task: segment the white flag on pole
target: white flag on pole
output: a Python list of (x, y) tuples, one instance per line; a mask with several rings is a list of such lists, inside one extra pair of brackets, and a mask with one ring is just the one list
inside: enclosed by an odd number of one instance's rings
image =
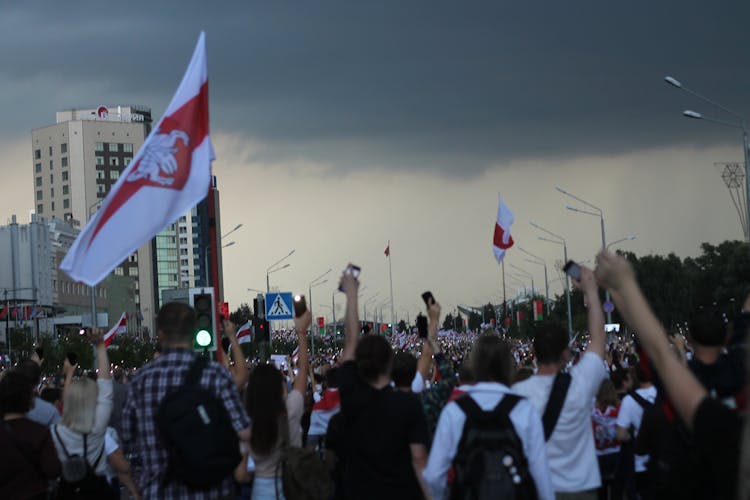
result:
[(165, 112), (129, 165), (124, 170), (97, 212), (89, 221), (74, 243), (60, 266), (71, 278), (91, 286), (100, 282), (117, 266), (141, 246), (202, 200), (208, 193), (210, 182), (210, 163), (214, 156), (209, 134), (208, 91), (205, 43), (205, 34), (201, 33), (185, 75)]
[(496, 259), (499, 264), (503, 260), (506, 250), (512, 247), (514, 242), (511, 236), (510, 230), (514, 220), (514, 215), (504, 203), (501, 196), (498, 193), (498, 210), (496, 224), (494, 229), (493, 244), (493, 251)]

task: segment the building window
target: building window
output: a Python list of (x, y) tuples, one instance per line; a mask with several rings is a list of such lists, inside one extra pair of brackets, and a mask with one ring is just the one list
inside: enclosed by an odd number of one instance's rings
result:
[(61, 154), (67, 154), (68, 148), (68, 147), (67, 143), (62, 143), (60, 147), (61, 149)]
[(100, 193), (105, 193), (106, 191), (106, 186), (103, 184), (98, 184), (97, 187), (97, 192)]
[(35, 183), (36, 187), (41, 187), (42, 185), (42, 178), (40, 177), (36, 177), (35, 179)]
[(51, 184), (54, 183), (54, 175), (52, 174), (50, 174), (50, 182)]
[(137, 277), (139, 275), (138, 271), (138, 267), (130, 267), (128, 273), (129, 271), (129, 276)]
[(63, 185), (62, 191), (63, 195), (65, 195), (69, 194), (69, 186), (67, 185)]
[(123, 151), (127, 153), (132, 153), (133, 151), (133, 144), (131, 143), (127, 143), (123, 144)]
[(42, 171), (42, 167), (41, 163), (36, 163), (35, 166), (35, 171), (36, 173), (40, 173)]
[(111, 157), (110, 160), (110, 166), (115, 166), (115, 167), (119, 166), (119, 158), (115, 157)]
[(53, 150), (52, 146), (49, 146), (49, 156), (52, 156), (53, 152)]
[(117, 267), (115, 270), (115, 275), (119, 276), (123, 276), (124, 275), (124, 271), (122, 267)]
[(64, 167), (68, 167), (68, 158), (66, 157), (62, 157), (61, 160), (61, 166)]
[(100, 156), (99, 156), (97, 157), (96, 158), (96, 165), (99, 166), (104, 166), (104, 158)]
[(127, 167), (132, 160), (132, 157), (124, 157), (123, 160), (123, 166), (126, 167)]
[(102, 142), (96, 142), (95, 145), (95, 151), (100, 151), (98, 152), (104, 151), (104, 147)]
[(62, 180), (64, 181), (68, 181), (68, 178), (69, 176), (67, 171), (63, 171), (65, 172), (62, 172)]
[(42, 204), (38, 204), (37, 207), (37, 212), (38, 214), (42, 214), (43, 212), (43, 206)]
[(119, 144), (117, 143), (108, 143), (108, 151), (113, 152), (118, 152), (119, 150)]
[(50, 194), (51, 198), (54, 198), (54, 188), (50, 188)]
[(110, 179), (115, 180), (117, 180), (119, 177), (119, 171), (115, 170), (110, 170)]
[(35, 149), (34, 152), (34, 159), (37, 160), (41, 158), (41, 150), (39, 149)]
[(51, 203), (51, 210), (54, 211), (55, 211), (55, 203), (53, 200)]
[(36, 199), (38, 200), (42, 200), (43, 198), (43, 192), (40, 190), (39, 189), (36, 193)]
[(69, 209), (70, 204), (70, 200), (68, 199), (64, 199), (63, 202), (63, 208), (65, 209)]
[(105, 178), (105, 172), (101, 170), (97, 170), (99, 171), (96, 171), (96, 178), (97, 180), (101, 180)]
[(49, 160), (49, 165), (51, 171), (54, 167), (54, 163), (53, 160)]

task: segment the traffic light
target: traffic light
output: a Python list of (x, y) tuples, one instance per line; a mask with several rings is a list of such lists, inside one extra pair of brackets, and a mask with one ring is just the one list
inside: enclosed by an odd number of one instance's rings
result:
[(267, 320), (258, 318), (254, 320), (255, 328), (254, 334), (256, 342), (270, 342), (270, 338), (269, 323)]
[(201, 351), (205, 350), (216, 351), (216, 336), (215, 332), (216, 318), (215, 319), (216, 310), (212, 288), (199, 288), (190, 290), (190, 304), (193, 308), (196, 315), (196, 319), (193, 348)]

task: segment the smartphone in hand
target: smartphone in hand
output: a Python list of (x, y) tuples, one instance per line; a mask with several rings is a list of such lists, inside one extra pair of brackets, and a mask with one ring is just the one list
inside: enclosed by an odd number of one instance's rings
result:
[[(346, 269), (345, 268), (344, 274), (352, 275), (355, 279), (358, 279), (361, 271), (361, 267), (351, 264), (349, 264)], [(340, 285), (338, 289), (340, 291), (338, 292), (343, 292), (343, 289)]]
[(76, 353), (72, 352), (67, 352), (66, 356), (70, 364), (74, 366), (78, 364), (78, 358)]
[(568, 276), (576, 281), (581, 281), (581, 269), (580, 265), (575, 262), (571, 260), (564, 265), (563, 270)]
[(423, 300), (428, 308), (434, 303), (435, 303), (435, 299), (430, 291), (425, 291), (421, 296)]
[(294, 298), (294, 307), (295, 317), (300, 318), (307, 310), (306, 300), (304, 295), (296, 295)]

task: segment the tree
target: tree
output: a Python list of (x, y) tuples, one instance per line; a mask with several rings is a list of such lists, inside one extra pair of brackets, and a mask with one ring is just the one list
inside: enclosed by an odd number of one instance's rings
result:
[(490, 302), (483, 307), (484, 317), (484, 321), (489, 324), (494, 319), (497, 325), (497, 320), (496, 309)]
[(238, 328), (243, 325), (250, 321), (253, 316), (251, 309), (247, 303), (242, 303), (239, 308), (230, 314), (230, 319)]
[(399, 321), (398, 326), (398, 330), (401, 334), (401, 332), (405, 332), (407, 330), (407, 326), (405, 321), (403, 319)]
[(451, 330), (455, 328), (454, 320), (452, 314), (448, 313), (445, 317), (443, 322), (442, 329), (445, 330)]

